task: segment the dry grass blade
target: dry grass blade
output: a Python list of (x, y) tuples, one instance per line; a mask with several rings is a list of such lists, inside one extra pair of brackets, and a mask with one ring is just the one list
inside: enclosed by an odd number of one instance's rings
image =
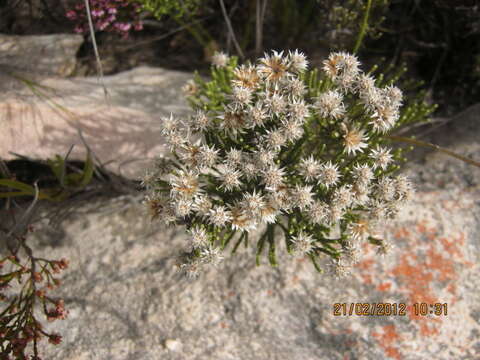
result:
[(236, 38), (231, 22), (226, 10), (225, 5), (223, 0), (219, 0), (222, 11), (222, 13), (226, 22), (228, 28), (236, 49), (240, 57), (240, 58), (244, 59), (245, 57), (243, 52)]
[(98, 71), (99, 81), (100, 81), (104, 91), (104, 94), (106, 102), (109, 103), (108, 98), (109, 100), (109, 95), (106, 87), (104, 81), (103, 69), (97, 46), (94, 27), (93, 24), (91, 16), (89, 0), (84, 0), (86, 8), (88, 21), (89, 25), (89, 29), (91, 34), (92, 42), (96, 59)]

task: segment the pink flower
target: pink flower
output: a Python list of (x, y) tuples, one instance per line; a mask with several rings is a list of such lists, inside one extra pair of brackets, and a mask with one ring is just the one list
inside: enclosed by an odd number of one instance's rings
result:
[(84, 30), (82, 26), (81, 25), (77, 25), (74, 29), (74, 32), (79, 33), (79, 34), (84, 33)]
[(105, 12), (102, 10), (94, 9), (96, 10), (92, 10), (91, 13), (93, 17), (99, 17), (103, 16)]
[(77, 15), (75, 11), (71, 10), (66, 13), (66, 17), (71, 20), (75, 20), (77, 19)]

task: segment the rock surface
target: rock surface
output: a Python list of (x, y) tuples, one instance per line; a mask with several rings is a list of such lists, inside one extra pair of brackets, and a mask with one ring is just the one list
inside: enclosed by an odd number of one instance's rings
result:
[(135, 178), (141, 176), (148, 161), (164, 151), (160, 135), (161, 124), (160, 117), (168, 115), (172, 112), (178, 116), (189, 114), (189, 108), (180, 90), (182, 86), (193, 75), (186, 73), (146, 67), (140, 67), (130, 71), (105, 77), (104, 82), (109, 94), (105, 97), (103, 89), (97, 78), (73, 78), (69, 79), (53, 78), (43, 79), (31, 88), (24, 86), (20, 90), (8, 92), (0, 95), (0, 158), (11, 159), (15, 157), (12, 152), (32, 158), (46, 159), (58, 155), (65, 156), (71, 146), (75, 146), (68, 159), (84, 160), (86, 152), (80, 133), (101, 163), (106, 164), (108, 169), (125, 176)]
[[(53, 75), (64, 77), (72, 75), (76, 65), (76, 55), (83, 42), (83, 36), (79, 35), (69, 34), (35, 35), (26, 36), (6, 35), (0, 34), (0, 66), (6, 67), (11, 71), (18, 73), (39, 76)], [(2, 83), (1, 88), (3, 89), (5, 84)]]
[[(42, 352), (47, 359), (173, 359), (183, 360), (274, 359), (278, 360), (349, 359), (413, 359), (480, 359), (480, 242), (480, 170), (438, 153), (429, 153), (425, 159), (409, 166), (405, 172), (414, 179), (418, 189), (415, 199), (386, 230), (395, 247), (387, 258), (378, 258), (370, 246), (365, 245), (363, 259), (356, 267), (351, 277), (339, 279), (317, 274), (307, 259), (294, 260), (282, 255), (279, 267), (255, 266), (252, 250), (244, 250), (218, 267), (209, 269), (196, 280), (188, 280), (176, 271), (175, 257), (186, 242), (182, 229), (166, 229), (156, 224), (150, 225), (142, 206), (125, 198), (100, 203), (108, 209), (124, 208), (114, 213), (102, 213), (93, 202), (84, 209), (85, 214), (68, 220), (63, 224), (64, 237), (45, 238), (37, 243), (35, 251), (50, 258), (68, 257), (71, 263), (59, 292), (70, 312), (68, 319), (49, 324), (48, 328), (59, 332), (65, 337), (58, 347), (46, 345)], [(455, 119), (459, 133), (450, 149), (466, 153), (480, 161), (478, 107), (475, 116)], [(356, 316), (354, 307), (352, 316), (333, 316), (334, 303), (345, 303), (348, 314), (351, 303), (377, 303), (406, 304), (405, 315), (392, 316)], [(412, 308), (413, 303), (447, 303), (448, 315), (415, 315)], [(470, 138), (472, 130), (478, 136)]]

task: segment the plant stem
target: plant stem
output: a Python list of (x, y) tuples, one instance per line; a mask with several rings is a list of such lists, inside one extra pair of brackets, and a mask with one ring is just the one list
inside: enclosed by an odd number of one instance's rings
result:
[(437, 150), (450, 156), (480, 168), (480, 163), (466, 157), (453, 152), (447, 149), (441, 147), (437, 145), (406, 137), (396, 136), (391, 135), (386, 137), (394, 141), (408, 143), (414, 145), (420, 146)]
[(225, 5), (223, 0), (219, 0), (223, 15), (230, 33), (236, 49), (240, 57), (243, 59), (245, 58), (244, 54), (236, 38), (231, 22), (226, 10)]
[(108, 92), (104, 82), (104, 78), (103, 69), (97, 46), (95, 34), (95, 31), (92, 20), (91, 15), (89, 0), (85, 0), (85, 5), (90, 32), (92, 40), (93, 47), (97, 64), (98, 73), (99, 81), (101, 84), (104, 91), (104, 96), (108, 103)]
[(359, 34), (357, 38), (355, 46), (352, 53), (356, 54), (358, 51), (362, 43), (364, 36), (365, 36), (368, 25), (368, 20), (372, 2), (372, 0), (367, 0), (367, 4), (364, 16), (360, 30)]

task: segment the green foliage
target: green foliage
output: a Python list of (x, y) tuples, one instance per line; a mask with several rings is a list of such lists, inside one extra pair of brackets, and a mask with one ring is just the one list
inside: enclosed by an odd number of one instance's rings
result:
[(144, 9), (148, 11), (154, 15), (158, 20), (165, 16), (169, 16), (173, 18), (182, 18), (186, 16), (189, 17), (198, 9), (202, 0), (186, 0), (182, 1), (174, 0), (136, 0), (136, 2), (142, 5)]

